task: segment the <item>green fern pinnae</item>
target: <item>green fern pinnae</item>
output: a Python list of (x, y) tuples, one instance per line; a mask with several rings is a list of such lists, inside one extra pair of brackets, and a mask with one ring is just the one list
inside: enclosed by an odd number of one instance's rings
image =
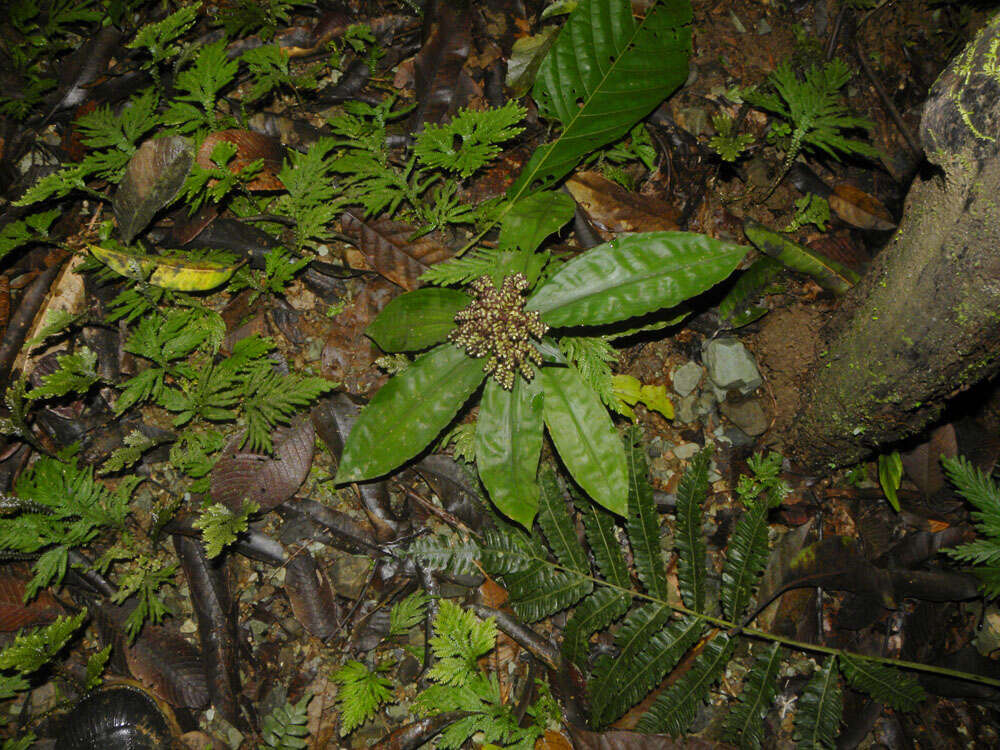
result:
[(503, 579), (511, 599), (511, 605), (516, 615), (525, 623), (532, 623), (572, 606), (593, 590), (593, 582), (588, 578), (581, 577), (578, 573), (555, 571), (544, 565), (540, 565), (537, 571), (531, 570), (506, 576)]
[(842, 693), (835, 664), (838, 657), (830, 656), (811, 678), (799, 700), (795, 720), (794, 738), (800, 750), (813, 750), (817, 748), (834, 748), (842, 713)]
[(262, 723), (262, 735), (263, 747), (278, 750), (295, 750), (307, 747), (308, 743), (306, 739), (309, 733), (307, 725), (308, 721), (307, 708), (313, 696), (307, 693), (297, 704), (287, 702), (282, 706), (278, 706), (265, 717)]
[(659, 515), (654, 504), (652, 490), (648, 481), (646, 460), (641, 446), (639, 428), (631, 428), (626, 435), (626, 458), (629, 472), (627, 529), (637, 571), (648, 592), (654, 598), (665, 602), (668, 598), (668, 585), (660, 543)]
[(481, 572), (476, 562), (480, 556), (479, 546), (472, 540), (461, 541), (451, 536), (436, 535), (418, 538), (411, 543), (408, 549), (408, 554), (425, 566), (434, 570), (444, 570), (463, 575), (473, 575)]
[(563, 631), (562, 653), (565, 659), (582, 667), (588, 654), (588, 639), (594, 633), (605, 628), (625, 614), (629, 606), (630, 598), (627, 594), (607, 587), (600, 587), (589, 596), (581, 601), (568, 621)]
[(618, 655), (614, 659), (602, 661), (596, 665), (588, 685), (591, 700), (592, 722), (595, 726), (600, 726), (607, 714), (605, 708), (613, 699), (621, 684), (626, 678), (629, 670), (652, 637), (661, 630), (673, 612), (666, 604), (650, 603), (635, 610), (628, 615), (615, 636), (615, 644), (618, 649)]
[(720, 633), (706, 643), (704, 648), (684, 676), (659, 695), (649, 710), (638, 722), (637, 731), (648, 733), (659, 733), (666, 732), (677, 737), (685, 732), (694, 719), (699, 707), (706, 698), (712, 686), (719, 680), (731, 658), (737, 642), (735, 638)]
[(540, 568), (548, 565), (546, 552), (538, 541), (511, 527), (488, 529), (484, 531), (479, 547), (479, 551), (483, 565), (492, 575), (506, 576), (512, 574), (533, 571), (537, 572)]
[(963, 457), (953, 458), (942, 458), (942, 464), (948, 478), (955, 486), (959, 494), (979, 509), (971, 514), (978, 532), (982, 538), (946, 551), (952, 559), (979, 564), (975, 572), (981, 580), (981, 586), (985, 595), (991, 598), (1000, 596), (1000, 489), (990, 477), (980, 471)]
[(567, 509), (565, 500), (552, 467), (545, 467), (539, 478), (540, 492), (538, 522), (549, 546), (561, 564), (570, 569), (585, 574), (590, 573), (586, 554), (576, 535), (576, 529)]
[(607, 582), (622, 589), (629, 589), (631, 585), (627, 566), (619, 543), (615, 536), (616, 525), (612, 514), (591, 501), (574, 495), (574, 501), (582, 519), (588, 544), (601, 573)]
[(892, 667), (841, 653), (839, 657), (839, 665), (842, 673), (852, 687), (866, 693), (876, 700), (897, 710), (906, 712), (915, 710), (920, 702), (926, 699), (926, 695), (920, 685), (912, 676)]
[(678, 578), (680, 591), (686, 605), (695, 611), (703, 612), (705, 607), (706, 569), (706, 545), (702, 529), (702, 505), (706, 500), (709, 486), (708, 477), (711, 449), (707, 448), (698, 453), (690, 463), (678, 486), (676, 510), (677, 532), (675, 538), (678, 555)]
[(724, 737), (727, 741), (737, 744), (742, 748), (761, 748), (763, 741), (763, 721), (777, 691), (777, 678), (783, 655), (780, 644), (775, 642), (757, 658), (744, 681), (737, 705), (726, 718), (724, 726)]
[(729, 541), (726, 560), (723, 570), (720, 598), (724, 615), (728, 620), (735, 622), (742, 616), (753, 595), (757, 580), (766, 565), (768, 554), (767, 502), (763, 499), (754, 502), (738, 523)]
[(673, 622), (653, 635), (647, 644), (629, 664), (626, 670), (617, 670), (623, 674), (617, 682), (617, 688), (603, 708), (601, 716), (601, 725), (615, 720), (645, 697), (676, 665), (701, 636), (705, 628), (704, 623), (696, 617), (689, 617)]

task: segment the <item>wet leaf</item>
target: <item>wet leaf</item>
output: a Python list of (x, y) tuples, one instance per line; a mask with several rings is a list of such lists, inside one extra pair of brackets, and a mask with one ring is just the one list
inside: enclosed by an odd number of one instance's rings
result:
[[(498, 243), (500, 249), (512, 249), (516, 248), (533, 253), (547, 236), (557, 231), (573, 218), (575, 207), (571, 198), (563, 193), (551, 191), (533, 194), (519, 200), (513, 205), (502, 219)], [(535, 280), (529, 276), (529, 283)]]
[(388, 219), (378, 219), (366, 221), (349, 212), (345, 212), (340, 219), (344, 233), (353, 238), (369, 265), (378, 273), (409, 292), (419, 287), (419, 277), (434, 264), (450, 258), (453, 254), (452, 249), (444, 245), (432, 234), (412, 240), (417, 230), (410, 225)]
[(526, 95), (533, 85), (539, 68), (542, 62), (558, 35), (558, 27), (544, 27), (537, 35), (522, 37), (514, 42), (507, 64), (506, 85), (511, 96), (517, 98)]
[(295, 617), (309, 633), (323, 640), (327, 639), (337, 631), (342, 616), (335, 599), (333, 590), (327, 577), (318, 567), (313, 557), (307, 550), (303, 549), (291, 557), (285, 569), (285, 588)]
[(907, 476), (925, 496), (932, 496), (945, 486), (945, 478), (940, 460), (942, 456), (954, 459), (959, 453), (955, 429), (951, 423), (937, 427), (931, 434), (930, 439), (901, 455), (901, 464)]
[(863, 229), (881, 231), (888, 231), (897, 227), (891, 215), (877, 198), (849, 184), (842, 183), (835, 186), (827, 198), (831, 209), (836, 212), (839, 217), (852, 226)]
[(768, 308), (757, 305), (759, 300), (775, 288), (775, 282), (784, 267), (775, 259), (768, 257), (762, 257), (755, 261), (746, 271), (742, 272), (736, 282), (719, 304), (718, 311), (720, 316), (731, 329), (739, 328), (758, 319), (768, 312)]
[(259, 504), (262, 511), (266, 512), (293, 496), (307, 476), (312, 463), (314, 447), (314, 430), (307, 416), (299, 416), (289, 426), (276, 428), (273, 435), (274, 455), (270, 456), (242, 452), (237, 449), (244, 437), (240, 434), (229, 442), (211, 473), (211, 498), (222, 503), (236, 513), (241, 509), (245, 500), (251, 500)]
[(783, 235), (751, 220), (746, 220), (744, 228), (747, 238), (764, 254), (776, 259), (789, 268), (812, 277), (822, 287), (837, 294), (845, 294), (859, 279), (858, 274), (843, 265), (812, 250), (793, 242)]
[(678, 229), (679, 210), (672, 205), (656, 198), (628, 191), (616, 183), (593, 171), (583, 171), (575, 174), (565, 182), (566, 188), (597, 229), (609, 240), (616, 234), (661, 231), (670, 231)]
[(898, 513), (900, 508), (897, 492), (900, 486), (903, 469), (901, 457), (897, 450), (889, 454), (883, 454), (878, 457), (878, 476), (881, 487), (891, 507)]
[(29, 603), (24, 602), (26, 586), (33, 576), (30, 566), (24, 562), (13, 562), (0, 565), (0, 632), (13, 632), (23, 628), (47, 624), (53, 621), (60, 615), (65, 614), (65, 610), (47, 589), (41, 589)]
[(203, 260), (196, 260), (149, 255), (142, 255), (121, 250), (90, 245), (89, 249), (95, 257), (116, 272), (129, 278), (144, 280), (153, 285), (169, 289), (189, 292), (210, 290), (226, 282), (240, 265)]
[(263, 160), (261, 171), (245, 186), (250, 190), (283, 190), (284, 186), (277, 176), (283, 165), (285, 154), (285, 148), (278, 139), (264, 134), (248, 130), (231, 129), (210, 133), (203, 141), (197, 153), (196, 164), (205, 169), (218, 168), (211, 158), (214, 147), (222, 141), (236, 145), (236, 153), (227, 163), (227, 169), (235, 175), (257, 160)]
[(448, 3), (439, 3), (429, 7), (437, 11), (436, 17), (429, 18), (429, 33), (414, 61), (415, 86), (417, 106), (411, 116), (411, 132), (419, 132), (425, 123), (439, 124), (468, 103), (471, 79), (462, 70), (469, 56), (472, 43), (472, 7)]
[(157, 212), (172, 203), (180, 191), (190, 170), (193, 158), (193, 149), (190, 140), (179, 135), (146, 140), (131, 158), (113, 199), (113, 208), (123, 242), (128, 245), (149, 223)]
[(442, 342), (455, 326), (455, 314), (470, 304), (471, 298), (466, 294), (457, 290), (437, 287), (427, 287), (403, 294), (391, 300), (367, 329), (366, 333), (385, 352), (417, 351)]

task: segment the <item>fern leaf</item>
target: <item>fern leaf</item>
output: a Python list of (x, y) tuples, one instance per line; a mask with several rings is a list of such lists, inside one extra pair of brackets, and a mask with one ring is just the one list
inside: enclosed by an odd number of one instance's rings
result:
[(516, 615), (522, 620), (528, 623), (535, 622), (573, 605), (593, 590), (593, 581), (576, 573), (556, 571), (547, 563), (541, 563), (537, 569), (505, 576), (503, 580), (511, 598), (511, 605)]
[(627, 595), (619, 591), (605, 587), (600, 587), (578, 605), (563, 631), (562, 654), (567, 660), (582, 667), (588, 652), (588, 638), (594, 633), (607, 627), (627, 611), (630, 600)]
[(508, 576), (515, 573), (537, 571), (540, 566), (548, 564), (546, 552), (538, 541), (509, 526), (484, 530), (479, 547), (481, 561), (487, 572), (494, 576)]
[(596, 665), (588, 686), (591, 701), (592, 723), (596, 726), (600, 726), (609, 712), (607, 708), (612, 701), (637, 657), (649, 643), (651, 638), (659, 632), (670, 617), (672, 610), (664, 604), (650, 603), (635, 610), (629, 614), (615, 636), (615, 643), (618, 648), (618, 654), (616, 658), (603, 661)]
[(915, 710), (920, 702), (926, 699), (926, 695), (917, 681), (910, 675), (886, 665), (842, 654), (838, 658), (841, 671), (852, 687), (866, 693), (876, 700), (897, 710), (907, 712)]
[(435, 570), (443, 570), (464, 575), (471, 575), (481, 572), (475, 562), (479, 556), (479, 546), (473, 541), (460, 539), (452, 535), (434, 535), (416, 539), (409, 545), (408, 554), (426, 567)]
[(626, 436), (626, 457), (629, 474), (628, 515), (627, 528), (638, 574), (650, 595), (665, 602), (668, 597), (668, 586), (660, 543), (659, 517), (648, 480), (646, 459), (641, 446), (639, 428), (631, 428)]
[(737, 705), (726, 718), (724, 726), (724, 737), (727, 741), (739, 744), (741, 748), (761, 748), (763, 741), (763, 721), (777, 691), (777, 678), (783, 655), (779, 643), (774, 643), (757, 658), (744, 681)]
[(96, 371), (97, 359), (97, 354), (84, 345), (78, 352), (57, 357), (58, 369), (42, 378), (41, 385), (27, 393), (28, 399), (40, 399), (63, 396), (71, 392), (85, 393), (99, 378)]
[(694, 616), (676, 621), (655, 633), (626, 669), (621, 670), (622, 676), (617, 683), (617, 688), (603, 708), (601, 724), (615, 720), (643, 698), (673, 669), (688, 650), (697, 642), (704, 630), (704, 623)]
[(550, 548), (554, 553), (562, 565), (577, 572), (587, 574), (589, 570), (586, 554), (577, 537), (573, 522), (567, 510), (565, 501), (554, 471), (548, 466), (539, 477), (540, 492), (538, 521)]
[(702, 529), (702, 505), (706, 500), (709, 486), (708, 478), (711, 450), (707, 448), (699, 452), (692, 460), (678, 486), (676, 510), (677, 531), (675, 539), (678, 555), (678, 578), (680, 591), (686, 605), (695, 611), (703, 612), (705, 607), (706, 567), (706, 545)]
[(742, 616), (753, 595), (757, 580), (766, 565), (768, 554), (767, 520), (768, 504), (762, 500), (753, 504), (737, 525), (730, 539), (726, 560), (722, 574), (722, 584), (720, 594), (724, 616), (734, 622)]
[(307, 709), (313, 696), (307, 692), (297, 704), (287, 702), (282, 706), (276, 706), (264, 719), (261, 726), (264, 747), (279, 750), (294, 750), (307, 747), (306, 738), (309, 734), (307, 724), (308, 720)]
[(615, 536), (615, 520), (612, 514), (591, 501), (574, 494), (574, 502), (582, 519), (588, 543), (602, 575), (607, 582), (622, 589), (630, 588), (631, 582), (621, 547)]
[(842, 713), (842, 695), (837, 672), (835, 668), (836, 657), (830, 656), (810, 680), (801, 696), (795, 718), (795, 727), (794, 738), (801, 750), (813, 750), (817, 748), (834, 748)]
[(666, 732), (675, 736), (682, 734), (695, 718), (698, 708), (707, 696), (710, 689), (723, 673), (731, 657), (737, 641), (726, 634), (719, 634), (708, 642), (687, 673), (658, 697), (649, 710), (640, 720), (637, 726), (637, 731), (649, 733)]

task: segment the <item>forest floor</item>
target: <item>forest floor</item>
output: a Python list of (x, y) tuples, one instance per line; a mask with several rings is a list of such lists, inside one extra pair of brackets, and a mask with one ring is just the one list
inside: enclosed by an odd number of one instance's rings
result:
[[(804, 327), (819, 327), (837, 308), (839, 296), (822, 277), (796, 272), (751, 249), (732, 278), (689, 301), (687, 315), (673, 326), (615, 339), (611, 371), (663, 389), (670, 406), (634, 405), (638, 441), (626, 449), (646, 462), (662, 578), (651, 585), (632, 522), (611, 525), (637, 605), (661, 602), (723, 618), (686, 645), (640, 697), (616, 712), (600, 702), (602, 660), (627, 656), (622, 626), (598, 621), (572, 660), (563, 641), (581, 596), (530, 618), (515, 578), (482, 562), (450, 574), (407, 552), (411, 545), (445, 537), (456, 551), (503, 524), (469, 460), (475, 400), (458, 412), (449, 436), (379, 481), (339, 485), (333, 480), (356, 413), (402, 364), (365, 334), (382, 310), (473, 239), (472, 222), (434, 219), (503, 195), (551, 131), (519, 74), (566, 16), (542, 17), (543, 3), (504, 0), (470, 4), (348, 1), (350, 7), (273, 2), (173, 3), (193, 14), (162, 47), (129, 45), (136, 29), (165, 17), (159, 2), (116, 11), (88, 2), (56, 24), (57, 7), (0, 18), (0, 156), (2, 271), (0, 278), (0, 377), (9, 388), (0, 461), (0, 556), (0, 638), (88, 610), (37, 672), (0, 658), (0, 678), (28, 680), (1, 696), (3, 748), (50, 747), (61, 726), (99, 733), (108, 709), (77, 706), (91, 666), (110, 684), (129, 677), (170, 706), (186, 747), (416, 747), (425, 742), (592, 748), (812, 746), (803, 735), (821, 677), (842, 705), (832, 712), (836, 747), (997, 747), (1000, 613), (940, 549), (973, 539), (968, 507), (947, 482), (938, 458), (964, 455), (989, 476), (1000, 448), (983, 392), (962, 400), (934, 430), (900, 449), (900, 472), (880, 483), (878, 461), (817, 477), (784, 462), (772, 476), (751, 457), (782, 447), (772, 426), (795, 399), (815, 353), (797, 348)], [(688, 79), (619, 144), (596, 151), (565, 183), (576, 213), (542, 245), (558, 262), (633, 233), (686, 231), (745, 246), (744, 222), (756, 221), (839, 266), (838, 279), (857, 278), (892, 234), (921, 157), (912, 150), (923, 100), (938, 74), (993, 11), (986, 3), (694, 0)], [(358, 145), (377, 131), (383, 170), (409, 180), (409, 134), (447, 122), (463, 108), (500, 107), (519, 84), (527, 116), (490, 166), (378, 205), (296, 202), (285, 152), (309, 153), (345, 112), (371, 124), (389, 97), (412, 110), (353, 136)], [(777, 115), (744, 98), (783, 63), (802, 76), (835, 57), (852, 72), (837, 101), (873, 126), (855, 133), (878, 153), (837, 160), (808, 147), (771, 192), (789, 147)], [(151, 84), (160, 96), (149, 111), (157, 126), (124, 143), (132, 162), (73, 181), (33, 206), (15, 203), (38, 178), (83, 161), (100, 146), (80, 120), (104, 108), (113, 120)], [(769, 510), (758, 601), (775, 600), (746, 623), (714, 611), (753, 500), (746, 477), (756, 475), (766, 492), (787, 490)], [(875, 656), (980, 676), (898, 670), (926, 696), (914, 711), (904, 690), (880, 701), (833, 658), (842, 653)], [(544, 499), (534, 542), (557, 563), (547, 583), (553, 590), (571, 577), (573, 549), (611, 580), (578, 495), (567, 516), (577, 546), (554, 544)], [(679, 509), (692, 507), (684, 472), (703, 455), (707, 485), (696, 528), (707, 549), (707, 605), (690, 601), (691, 550)], [(161, 146), (140, 169), (132, 151), (155, 132), (196, 139), (203, 182), (170, 207), (180, 185), (167, 179), (186, 146)], [(639, 734), (643, 714), (677, 683), (696, 696), (655, 734)], [(786, 643), (765, 672), (772, 688), (751, 687), (769, 638), (739, 636), (733, 622)], [(497, 647), (480, 630), (437, 602), (449, 600), (498, 619)], [(222, 73), (226, 61), (275, 44), (284, 51), (271, 65)], [(140, 247), (229, 252), (160, 261), (128, 254)], [(747, 137), (728, 162), (714, 139), (727, 124)], [(60, 508), (54, 496), (89, 496), (104, 515)], [(223, 83), (206, 98), (204, 81), (184, 89), (183, 74), (194, 70)], [(222, 20), (228, 33), (214, 68), (197, 55), (217, 43)], [(35, 211), (55, 210), (40, 232), (25, 222)], [(198, 291), (192, 278), (217, 277), (216, 289)], [(559, 465), (553, 444), (544, 443), (542, 464)], [(479, 634), (487, 647), (443, 643)], [(233, 142), (235, 160), (219, 159), (218, 143)], [(714, 673), (702, 665), (727, 638)], [(115, 492), (127, 500), (116, 523), (111, 518)], [(252, 178), (226, 181), (258, 158)], [(742, 704), (747, 729), (726, 724)], [(207, 558), (199, 539), (226, 547)], [(732, 292), (756, 267), (761, 279)]]

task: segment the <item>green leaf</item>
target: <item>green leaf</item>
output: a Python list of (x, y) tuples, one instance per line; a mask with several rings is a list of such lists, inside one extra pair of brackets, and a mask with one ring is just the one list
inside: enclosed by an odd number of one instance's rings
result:
[(634, 124), (646, 116), (687, 79), (691, 34), (691, 7), (687, 0), (657, 3), (641, 21), (634, 20), (629, 0), (582, 0), (565, 25), (548, 55), (541, 63), (533, 90), (533, 96), (542, 115), (560, 122), (564, 129), (555, 142), (537, 149), (508, 193), (515, 197), (536, 186), (547, 187), (569, 173), (584, 155), (625, 135)]
[(589, 566), (585, 552), (577, 537), (574, 523), (567, 509), (565, 498), (561, 490), (555, 472), (547, 465), (540, 476), (541, 498), (539, 524), (544, 534), (549, 547), (563, 566), (579, 573), (589, 574)]
[(477, 660), (495, 647), (497, 635), (496, 622), (491, 618), (481, 621), (471, 611), (466, 610), (449, 600), (443, 599), (433, 625), (434, 634), (429, 641), (430, 645), (437, 660), (427, 674), (428, 678), (438, 683), (460, 687), (466, 686), (479, 672)]
[(898, 514), (901, 510), (897, 492), (900, 486), (903, 470), (901, 455), (898, 450), (888, 454), (882, 454), (878, 456), (878, 476), (881, 487), (890, 505)]
[(739, 744), (741, 748), (759, 748), (763, 745), (764, 719), (777, 691), (777, 680), (782, 658), (782, 652), (780, 643), (774, 643), (758, 656), (744, 681), (739, 697), (739, 703), (726, 718), (724, 726), (724, 737), (730, 742)]
[(477, 564), (480, 556), (480, 548), (473, 540), (459, 540), (452, 535), (427, 535), (416, 539), (410, 544), (407, 551), (408, 555), (419, 561), (425, 566), (434, 570), (444, 570), (463, 575), (474, 575), (481, 572)]
[(313, 698), (312, 694), (306, 693), (296, 705), (288, 702), (281, 706), (277, 706), (262, 720), (261, 729), (263, 746), (275, 750), (297, 750), (308, 746), (306, 739), (309, 733), (308, 728), (308, 706)]
[(734, 622), (741, 618), (753, 595), (759, 575), (766, 565), (768, 554), (768, 529), (767, 524), (768, 504), (763, 499), (754, 502), (737, 524), (730, 539), (722, 574), (720, 598), (724, 615), (727, 619)]
[(529, 252), (535, 251), (545, 238), (557, 231), (573, 218), (576, 206), (571, 196), (563, 192), (549, 191), (534, 194), (520, 199), (509, 209), (502, 219), (498, 241), (499, 248), (507, 250), (517, 248)]
[(582, 518), (588, 543), (602, 575), (607, 582), (622, 589), (630, 589), (631, 583), (621, 547), (615, 536), (615, 521), (612, 515), (595, 504), (574, 494), (574, 502)]
[(101, 675), (110, 655), (112, 645), (110, 644), (103, 649), (93, 654), (88, 660), (86, 668), (84, 685), (86, 690), (90, 690), (100, 685), (102, 681)]
[(706, 448), (695, 455), (682, 477), (677, 490), (675, 542), (678, 554), (678, 581), (681, 594), (686, 606), (698, 612), (705, 612), (706, 571), (706, 544), (702, 526), (702, 506), (707, 497), (709, 485), (708, 476), (711, 454), (711, 448)]
[(762, 253), (777, 260), (792, 270), (811, 276), (822, 287), (837, 294), (844, 294), (859, 281), (859, 275), (845, 266), (817, 252), (793, 242), (783, 235), (751, 220), (747, 220), (744, 225), (744, 231), (747, 237)]
[(830, 749), (834, 748), (842, 715), (842, 696), (836, 668), (837, 657), (830, 655), (809, 681), (799, 701), (795, 717), (795, 725), (794, 738), (801, 750)]
[(422, 623), (426, 616), (427, 606), (430, 598), (423, 589), (418, 589), (394, 605), (390, 611), (390, 619), (389, 636), (403, 635), (418, 624)]
[(536, 477), (543, 438), (542, 395), (537, 379), (529, 382), (516, 376), (512, 390), (506, 391), (492, 378), (488, 380), (484, 389), (476, 431), (476, 462), (480, 477), (493, 502), (500, 511), (529, 530), (538, 508), (539, 492)]
[(718, 306), (719, 315), (731, 329), (739, 328), (762, 317), (769, 310), (757, 304), (761, 297), (767, 294), (776, 287), (775, 281), (782, 271), (783, 265), (776, 260), (766, 256), (756, 260), (748, 269), (742, 272), (737, 280)]
[(544, 419), (550, 435), (561, 458), (575, 481), (596, 503), (620, 515), (625, 515), (627, 508), (628, 488), (626, 462), (623, 447), (607, 412), (594, 392), (585, 383), (574, 367), (543, 367), (539, 374), (544, 392)]
[(204, 543), (206, 557), (210, 559), (217, 557), (226, 547), (234, 542), (240, 534), (247, 530), (250, 516), (259, 510), (259, 504), (253, 501), (245, 501), (237, 514), (221, 503), (213, 503), (202, 509), (201, 514), (193, 523), (194, 527), (201, 530)]
[(843, 674), (852, 687), (866, 693), (876, 700), (898, 711), (907, 712), (915, 711), (920, 703), (927, 697), (922, 688), (913, 676), (886, 665), (840, 653), (838, 663)]
[(340, 737), (345, 736), (374, 716), (381, 705), (387, 702), (396, 702), (392, 690), (393, 685), (392, 681), (380, 675), (378, 671), (373, 671), (361, 662), (351, 660), (334, 672), (331, 679), (340, 686), (337, 696), (337, 702), (341, 709), (340, 720)]
[(647, 477), (648, 469), (640, 438), (641, 428), (631, 427), (626, 435), (625, 452), (629, 477), (627, 530), (633, 553), (636, 570), (649, 594), (659, 601), (667, 601), (669, 593), (665, 567), (660, 542), (660, 518), (653, 500), (652, 490)]
[(516, 126), (525, 116), (526, 110), (514, 101), (510, 101), (501, 108), (478, 110), (462, 109), (443, 125), (429, 124), (417, 135), (412, 152), (422, 164), (460, 174), (463, 178), (468, 177), (495, 158), (501, 151), (499, 144), (519, 134), (524, 128)]
[(466, 293), (451, 289), (426, 287), (393, 298), (364, 332), (386, 353), (420, 350), (442, 342), (455, 326), (455, 314), (469, 305), (472, 300)]
[(547, 617), (573, 605), (593, 590), (593, 582), (577, 573), (557, 571), (542, 561), (532, 569), (519, 573), (504, 575), (504, 582), (510, 594), (512, 607), (516, 615), (525, 622), (531, 623)]
[(563, 630), (562, 654), (566, 660), (583, 667), (588, 653), (588, 639), (593, 633), (605, 628), (626, 613), (631, 599), (626, 593), (606, 587), (600, 587), (578, 604)]
[(42, 378), (41, 386), (30, 391), (26, 396), (30, 399), (39, 399), (62, 396), (71, 392), (84, 393), (99, 379), (96, 369), (97, 361), (97, 354), (84, 345), (78, 352), (57, 357), (58, 369)]
[(365, 480), (384, 475), (419, 453), (445, 428), (465, 402), (479, 386), (485, 377), (481, 362), (470, 358), (461, 350), (449, 344), (443, 344), (417, 359), (412, 365), (389, 381), (360, 413), (347, 440), (335, 480), (338, 484)]
[(636, 234), (616, 239), (592, 249), (569, 262), (537, 289), (526, 304), (526, 309), (539, 311), (543, 320), (551, 326), (603, 325), (673, 306), (705, 291), (729, 275), (747, 252), (747, 247), (693, 233), (671, 231)]
[(51, 624), (31, 631), (18, 633), (10, 644), (0, 652), (0, 670), (16, 670), (24, 676), (40, 669), (59, 653), (87, 617), (87, 610), (85, 609), (73, 617), (60, 616)]

